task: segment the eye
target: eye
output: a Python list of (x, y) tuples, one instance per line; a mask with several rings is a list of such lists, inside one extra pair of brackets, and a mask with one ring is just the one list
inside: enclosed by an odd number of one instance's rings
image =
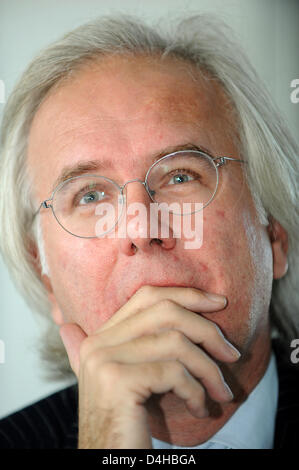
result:
[(84, 190), (82, 190), (78, 196), (77, 198), (78, 202), (78, 205), (87, 205), (103, 200), (106, 196), (104, 191), (98, 190), (89, 191), (83, 194), (82, 194)]
[(180, 169), (178, 169), (167, 175), (170, 176), (170, 182), (167, 184), (174, 185), (185, 183), (196, 180), (200, 179), (200, 175), (190, 170)]

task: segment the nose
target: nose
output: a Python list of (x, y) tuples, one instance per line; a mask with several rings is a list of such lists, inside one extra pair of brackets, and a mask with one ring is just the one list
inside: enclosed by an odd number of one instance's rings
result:
[(168, 220), (163, 219), (163, 226), (162, 223), (161, 214), (157, 209), (157, 204), (152, 201), (148, 193), (144, 182), (136, 179), (127, 182), (123, 187), (123, 194), (125, 199), (124, 216), (121, 220), (118, 229), (120, 249), (123, 253), (129, 256), (134, 254), (138, 251), (150, 253), (156, 250), (169, 250), (175, 247), (176, 241)]

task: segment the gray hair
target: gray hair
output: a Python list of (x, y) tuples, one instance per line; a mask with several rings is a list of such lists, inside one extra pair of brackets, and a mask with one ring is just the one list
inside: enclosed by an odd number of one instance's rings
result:
[[(37, 207), (37, 202), (32, 199), (32, 187), (26, 167), (27, 138), (33, 118), (38, 108), (51, 90), (89, 62), (101, 57), (114, 54), (136, 55), (141, 54), (158, 56), (161, 60), (170, 57), (185, 61), (196, 66), (203, 75), (221, 84), (237, 116), (238, 128), (238, 139), (241, 158), (247, 160), (246, 177), (262, 224), (267, 225), (273, 217), (287, 230), (289, 238), (288, 271), (284, 278), (273, 281), (270, 315), (272, 326), (287, 338), (294, 337), (299, 330), (296, 316), (299, 304), (297, 280), (299, 267), (298, 258), (298, 205), (297, 196), (298, 166), (298, 149), (276, 107), (242, 51), (232, 38), (231, 30), (210, 15), (198, 15), (181, 20), (166, 32), (164, 27), (151, 28), (138, 19), (126, 16), (101, 17), (74, 30), (41, 52), (27, 68), (16, 85), (5, 107), (1, 135), (0, 188), (0, 218), (1, 224), (0, 245), (3, 257), (17, 286), (31, 308), (51, 319), (47, 294), (35, 264), (33, 247), (36, 242), (40, 250), (40, 261), (44, 265), (42, 241), (38, 219), (32, 225), (32, 216)], [(51, 334), (47, 334), (42, 358), (54, 365), (53, 370), (70, 371), (67, 356), (57, 331), (51, 320)]]

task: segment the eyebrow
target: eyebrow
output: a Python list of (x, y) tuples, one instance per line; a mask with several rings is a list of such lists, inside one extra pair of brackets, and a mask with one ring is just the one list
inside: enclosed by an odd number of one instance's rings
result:
[[(103, 170), (114, 167), (111, 160), (99, 161), (101, 160), (91, 160), (87, 161), (80, 161), (72, 165), (68, 165), (63, 168), (54, 183), (52, 187), (52, 192), (61, 184), (68, 179), (95, 171), (98, 171), (99, 169)], [(210, 151), (202, 146), (197, 145), (192, 143), (187, 143), (179, 145), (168, 147), (164, 149), (153, 157), (152, 163), (148, 166), (150, 166), (156, 161), (165, 156), (178, 151), (187, 150), (196, 150), (207, 154), (212, 157), (213, 156)]]

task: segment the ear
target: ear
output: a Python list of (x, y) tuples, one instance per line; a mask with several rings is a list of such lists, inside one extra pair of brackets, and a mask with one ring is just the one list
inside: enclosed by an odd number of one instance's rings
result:
[(65, 323), (63, 316), (55, 297), (52, 286), (49, 276), (42, 274), (42, 270), (40, 260), (38, 249), (35, 242), (31, 238), (28, 242), (28, 246), (27, 248), (31, 258), (33, 266), (38, 276), (41, 280), (43, 284), (46, 289), (48, 295), (48, 299), (51, 305), (51, 309), (52, 317), (55, 323), (60, 326)]
[(273, 262), (273, 278), (278, 279), (282, 278), (286, 273), (288, 269), (287, 255), (288, 249), (288, 235), (285, 229), (275, 219), (271, 218), (269, 224), (267, 228), (272, 248)]
[(51, 304), (51, 309), (52, 317), (55, 323), (60, 326), (64, 324), (65, 322), (62, 312), (58, 304), (54, 293), (53, 290), (50, 278), (46, 275), (42, 275), (41, 278), (44, 285), (46, 289), (48, 294), (48, 298)]

